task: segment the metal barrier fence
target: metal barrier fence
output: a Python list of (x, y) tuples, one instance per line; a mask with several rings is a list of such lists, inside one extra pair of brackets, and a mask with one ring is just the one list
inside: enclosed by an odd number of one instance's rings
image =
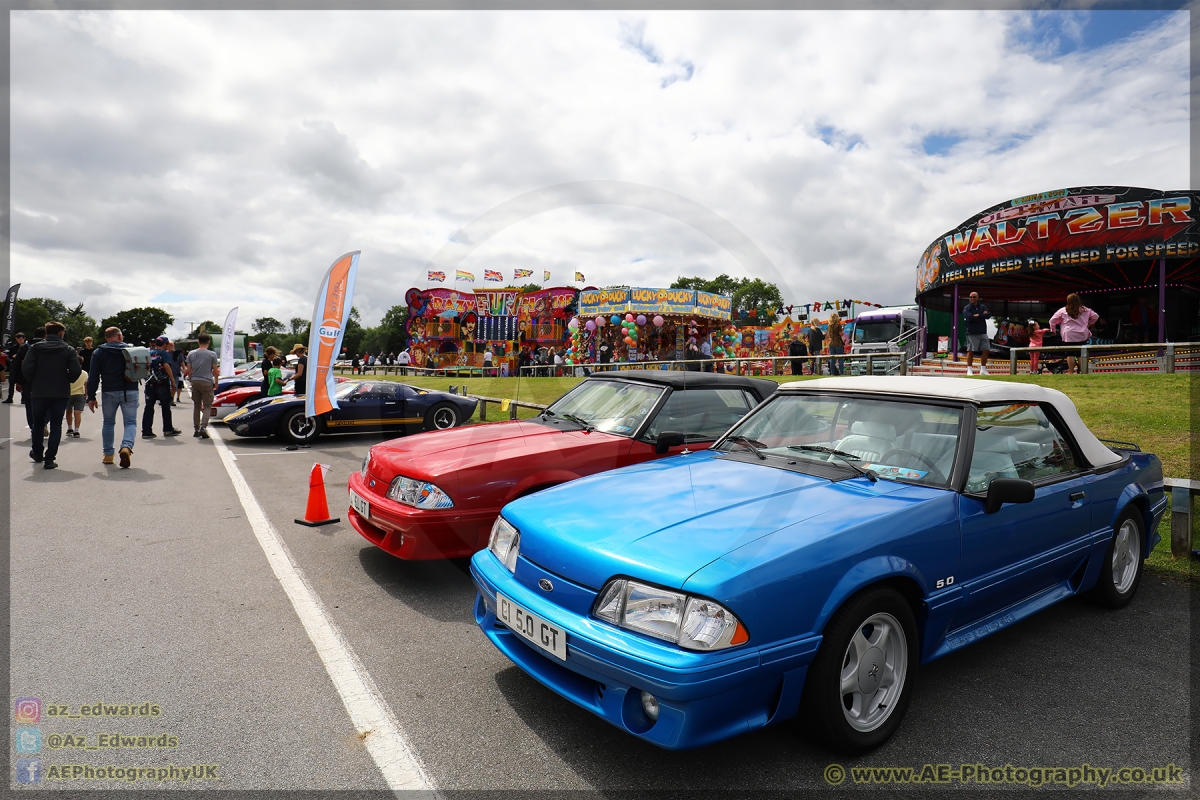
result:
[(712, 359), (593, 363), (561, 366), (547, 365), (523, 367), (519, 370), (525, 377), (539, 377), (593, 374), (597, 372), (655, 369), (766, 376), (796, 375), (789, 366), (798, 361), (804, 374), (843, 374), (850, 375), (873, 374), (907, 374), (909, 364), (903, 352), (803, 356), (776, 356)]
[[(1118, 361), (1120, 356), (1125, 356), (1127, 361), (1140, 362), (1128, 365), (1106, 367), (1101, 363), (1097, 371), (1140, 371), (1173, 374), (1177, 370), (1177, 343), (1150, 343), (1141, 345), (1131, 344), (1049, 346), (1041, 347), (1015, 347), (1010, 349), (1009, 356), (1010, 374), (1017, 374), (1018, 355), (1036, 353), (1051, 356), (1058, 354), (1064, 357), (1070, 355), (1077, 356), (1080, 374), (1087, 374), (1093, 370), (1093, 361), (1099, 362), (1103, 359), (1113, 362)], [(1185, 347), (1181, 351), (1189, 356), (1200, 355), (1200, 346)], [(1189, 357), (1186, 369), (1191, 370), (1193, 358)], [(1103, 355), (1103, 351), (1112, 351), (1107, 358)]]

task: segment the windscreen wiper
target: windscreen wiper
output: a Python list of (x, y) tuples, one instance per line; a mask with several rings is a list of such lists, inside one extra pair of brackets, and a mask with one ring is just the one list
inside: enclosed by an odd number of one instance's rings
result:
[(788, 446), (788, 449), (804, 451), (820, 452), (838, 457), (842, 460), (851, 468), (863, 476), (868, 478), (871, 482), (875, 482), (879, 479), (870, 471), (864, 469), (853, 463), (852, 459), (862, 461), (861, 457), (851, 453), (824, 446), (814, 445), (801, 445), (797, 446)]
[(725, 440), (727, 441), (743, 445), (761, 460), (766, 460), (766, 456), (759, 450), (759, 447), (765, 447), (765, 444), (756, 440), (743, 436), (730, 436)]
[(595, 427), (585, 420), (573, 414), (561, 414), (561, 418), (574, 422), (580, 425), (589, 433)]

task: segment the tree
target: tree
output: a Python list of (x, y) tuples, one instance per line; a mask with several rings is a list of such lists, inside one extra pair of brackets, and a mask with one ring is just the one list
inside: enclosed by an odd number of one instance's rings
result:
[(347, 324), (344, 331), (343, 338), (343, 345), (346, 349), (348, 353), (362, 352), (360, 348), (365, 331), (361, 323), (361, 316), (356, 307), (352, 307)]
[(73, 309), (69, 310), (60, 320), (66, 328), (64, 339), (67, 343), (76, 346), (82, 346), (84, 338), (93, 335), (97, 325), (96, 320), (84, 312), (82, 302)]
[(122, 311), (117, 314), (102, 320), (99, 326), (99, 339), (103, 340), (103, 330), (114, 325), (122, 330), (126, 342), (138, 346), (143, 345), (163, 334), (167, 326), (174, 322), (174, 317), (165, 311), (155, 307), (142, 307)]
[(279, 320), (273, 317), (266, 316), (258, 318), (254, 321), (253, 328), (256, 334), (266, 335), (283, 333), (286, 329), (285, 325)]
[(736, 291), (749, 283), (749, 279), (741, 278), (732, 278), (726, 274), (722, 273), (712, 280), (700, 277), (679, 277), (669, 288), (675, 289), (692, 289), (733, 297)]
[(388, 351), (391, 330), (383, 325), (364, 330), (359, 345), (362, 352), (368, 352), (376, 355)]
[(530, 293), (539, 291), (543, 288), (541, 285), (534, 283), (530, 283), (520, 287), (519, 290), (522, 293)]
[(35, 329), (53, 318), (50, 312), (43, 303), (41, 298), (20, 299), (16, 301), (14, 332), (23, 332), (29, 339), (33, 338)]
[[(739, 325), (771, 325), (777, 320), (776, 310), (783, 304), (782, 297), (776, 285), (757, 278), (745, 282), (739, 287), (732, 297), (733, 314), (735, 323)], [(755, 311), (754, 316), (741, 317), (741, 311)]]
[(289, 328), (291, 335), (300, 336), (306, 332), (310, 324), (308, 319), (303, 317), (292, 317), (289, 321), (290, 328)]

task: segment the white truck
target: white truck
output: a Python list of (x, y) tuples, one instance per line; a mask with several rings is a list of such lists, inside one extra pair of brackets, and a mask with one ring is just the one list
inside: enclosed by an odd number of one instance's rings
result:
[(902, 335), (915, 330), (918, 326), (918, 308), (914, 305), (909, 306), (896, 306), (870, 309), (859, 314), (855, 320), (853, 334), (851, 354), (900, 352), (904, 350)]

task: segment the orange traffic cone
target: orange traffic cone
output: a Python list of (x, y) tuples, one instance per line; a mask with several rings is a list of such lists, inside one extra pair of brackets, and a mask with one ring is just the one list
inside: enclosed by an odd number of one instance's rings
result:
[(313, 466), (310, 476), (309, 492), (304, 519), (295, 519), (295, 523), (313, 527), (340, 522), (340, 518), (330, 518), (324, 483), (324, 473), (328, 468), (318, 463)]

